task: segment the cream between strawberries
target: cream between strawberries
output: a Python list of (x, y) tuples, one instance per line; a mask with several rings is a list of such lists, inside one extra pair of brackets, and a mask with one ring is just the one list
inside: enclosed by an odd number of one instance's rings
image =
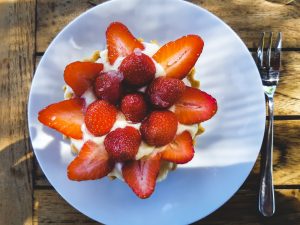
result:
[[(83, 145), (86, 141), (90, 140), (98, 144), (103, 144), (106, 136), (97, 137), (90, 133), (84, 124), (82, 124), (81, 128), (83, 135), (83, 140), (70, 139), (72, 144), (77, 150), (81, 149)], [(96, 61), (104, 65), (104, 72), (113, 70), (117, 70), (121, 63), (124, 57), (118, 57), (114, 64), (110, 65), (107, 55), (107, 49), (100, 52), (100, 58)], [(163, 147), (159, 147), (151, 146), (146, 143), (143, 140), (135, 157), (137, 160), (143, 157), (162, 150)], [(132, 123), (126, 120), (123, 114), (119, 111), (116, 121), (113, 126), (111, 130), (112, 131), (118, 128), (123, 128), (127, 126), (135, 127), (138, 131), (142, 123)], [(177, 134), (179, 134), (186, 130), (191, 134), (192, 138), (196, 136), (198, 129), (198, 124), (186, 125), (178, 123)], [(135, 50), (139, 55), (139, 51), (151, 57), (153, 56), (156, 51), (161, 47), (156, 44), (152, 43), (142, 42), (145, 48), (142, 52), (139, 49)], [(175, 164), (171, 162), (165, 162), (161, 168), (157, 180), (158, 181), (164, 180), (166, 178), (169, 171), (175, 168)], [(116, 163), (114, 169), (106, 176), (112, 177), (116, 177), (119, 179), (123, 180), (122, 169), (122, 163)], [(81, 97), (85, 99), (86, 105), (87, 106), (89, 105), (97, 99), (94, 93), (92, 88), (89, 88)], [(165, 72), (163, 68), (157, 63), (153, 60), (156, 68), (156, 72), (155, 77), (164, 76)], [(65, 100), (66, 99), (70, 98), (73, 94), (72, 88), (66, 85), (64, 96)], [(183, 80), (186, 85), (191, 86), (191, 85), (187, 78), (183, 79)], [(168, 109), (174, 112), (174, 105)], [(145, 88), (141, 88), (140, 91), (145, 93)]]

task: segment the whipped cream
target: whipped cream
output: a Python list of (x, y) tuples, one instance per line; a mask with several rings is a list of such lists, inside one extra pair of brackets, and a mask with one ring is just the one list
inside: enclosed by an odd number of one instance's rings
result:
[[(72, 145), (79, 151), (83, 145), (86, 141), (90, 140), (98, 144), (103, 144), (105, 139), (106, 135), (99, 137), (95, 136), (89, 132), (84, 123), (81, 128), (83, 135), (83, 139), (81, 140), (70, 139)], [(161, 65), (156, 62), (151, 58), (159, 48), (159, 45), (152, 43), (142, 42), (145, 47), (145, 49), (141, 52), (147, 55), (152, 59), (154, 64), (156, 68), (156, 72), (155, 77), (165, 76), (165, 72)], [(104, 65), (103, 71), (119, 70), (118, 69), (124, 57), (118, 57), (113, 65), (110, 65), (108, 58), (108, 50), (106, 49), (100, 52), (100, 58), (96, 61)], [(158, 148), (154, 146), (147, 145), (143, 140), (134, 159), (138, 160), (153, 153), (161, 151), (163, 147)], [(113, 126), (111, 130), (112, 131), (118, 128), (124, 128), (127, 126), (135, 127), (138, 131), (140, 129), (141, 123), (132, 123), (126, 120), (124, 115), (119, 111), (116, 121)], [(198, 124), (186, 125), (178, 123), (177, 134), (188, 131), (191, 135), (194, 140), (198, 130)], [(164, 162), (161, 168), (158, 176), (157, 181), (161, 181), (165, 179), (169, 171), (175, 169), (176, 164), (169, 162)], [(122, 163), (116, 163), (114, 169), (108, 175), (109, 177), (124, 180), (122, 174)], [(98, 99), (94, 94), (93, 89), (89, 88), (81, 97), (85, 99), (86, 105), (87, 106), (93, 102)], [(74, 94), (72, 88), (65, 84), (64, 93), (64, 98), (67, 99), (71, 98)], [(186, 85), (191, 86), (191, 84), (188, 79), (182, 79)], [(146, 87), (142, 87), (138, 90), (145, 93)], [(174, 105), (168, 109), (174, 112), (175, 108)]]

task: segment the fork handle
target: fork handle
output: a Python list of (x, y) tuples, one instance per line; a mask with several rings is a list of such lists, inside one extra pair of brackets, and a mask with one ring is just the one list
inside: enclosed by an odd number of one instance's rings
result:
[(268, 110), (269, 118), (268, 129), (266, 149), (265, 160), (263, 163), (261, 170), (261, 176), (259, 196), (259, 211), (265, 216), (271, 216), (274, 214), (275, 210), (274, 188), (273, 183), (273, 167), (272, 163), (273, 157), (273, 115), (274, 106), (273, 97), (268, 97)]

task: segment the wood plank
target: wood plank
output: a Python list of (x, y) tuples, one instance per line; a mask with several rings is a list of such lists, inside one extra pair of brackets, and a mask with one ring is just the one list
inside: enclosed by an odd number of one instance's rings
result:
[(280, 80), (276, 91), (274, 101), (275, 99), (275, 115), (300, 115), (300, 88), (299, 90), (300, 84), (300, 52), (290, 51), (292, 52), (283, 52), (282, 55), (282, 68), (281, 66), (282, 71), (280, 76)]
[(27, 124), (27, 98), (31, 81), (34, 65), (35, 41), (35, 0), (14, 0), (12, 1), (1, 1), (0, 6), (0, 38), (1, 42), (0, 53), (0, 94), (1, 98), (0, 111), (0, 176), (0, 195), (1, 199), (0, 208), (0, 224), (32, 224), (32, 204), (33, 200), (32, 195), (32, 155), (29, 138)]
[[(275, 96), (275, 110), (274, 114), (277, 116), (283, 116), (300, 115), (300, 93), (299, 89), (300, 85), (300, 51), (286, 51), (282, 53), (282, 71), (279, 84)], [(41, 56), (37, 56), (36, 59), (36, 66), (40, 62)]]
[[(300, 120), (285, 120), (281, 121), (275, 121), (274, 128), (274, 153), (273, 157), (274, 173), (274, 184), (278, 186), (285, 185), (300, 185), (300, 172), (297, 171), (300, 169), (300, 162), (299, 151), (300, 141), (299, 137), (300, 131)], [(260, 177), (260, 164), (261, 162), (259, 157), (251, 173), (242, 188), (245, 189), (249, 188), (258, 190), (258, 188)], [(265, 150), (265, 144), (264, 142), (261, 152)]]
[[(254, 47), (254, 43), (258, 43), (259, 35), (260, 31), (283, 31), (284, 39), (283, 43), (285, 48), (300, 48), (300, 36), (298, 35), (300, 31), (300, 3), (296, 1), (293, 1), (289, 4), (280, 4), (272, 1), (256, 0), (238, 0), (227, 2), (229, 1), (217, 0), (191, 0), (189, 1), (207, 9), (219, 17), (227, 23), (233, 28), (246, 44), (250, 48)], [(37, 41), (37, 52), (44, 52), (47, 47), (60, 30), (76, 17), (89, 8), (94, 6), (88, 2), (92, 2), (96, 4), (104, 2), (104, 0), (84, 1), (76, 0), (72, 1), (66, 0), (61, 1), (59, 0), (38, 0)]]
[[(194, 225), (203, 225), (207, 224), (212, 225), (226, 224), (237, 225), (263, 225), (267, 224), (278, 225), (285, 224), (294, 225), (299, 224), (300, 218), (300, 189), (293, 189), (281, 190), (277, 189), (275, 193), (276, 201), (276, 214), (270, 218), (265, 218), (261, 217), (257, 209), (257, 192), (249, 190), (239, 190), (226, 204), (203, 220), (194, 223)], [(67, 203), (53, 190), (35, 190), (34, 194), (35, 204), (35, 215), (34, 220), (35, 224), (44, 225), (50, 224), (63, 225), (73, 224), (76, 225), (89, 225), (98, 224), (77, 211)]]
[(85, 1), (79, 0), (71, 0), (73, 1), (67, 0), (38, 0), (37, 9), (37, 14), (38, 18), (37, 23), (37, 52), (44, 52), (45, 50), (52, 40), (58, 33), (64, 27), (75, 18), (88, 9), (99, 3), (105, 2), (105, 0), (94, 0), (90, 1), (86, 0)]
[(34, 225), (44, 225), (48, 224), (63, 225), (71, 224), (78, 225), (89, 225), (100, 224), (95, 222), (79, 212), (71, 206), (63, 199), (59, 195), (56, 191), (52, 190), (34, 190)]
[(290, 1), (289, 5), (285, 0), (271, 0), (267, 1), (263, 0), (240, 0), (230, 1), (216, 0), (212, 1), (208, 0), (190, 0), (190, 1), (207, 9), (219, 17), (233, 29), (241, 38), (249, 48), (255, 47), (259, 40), (260, 32), (265, 31), (282, 32), (284, 37), (283, 48), (300, 48), (300, 38), (299, 34), (300, 28), (300, 5), (299, 1)]
[[(274, 134), (274, 185), (300, 185), (300, 158), (299, 151), (300, 141), (299, 137), (300, 131), (300, 120), (285, 120), (281, 121), (275, 121)], [(260, 167), (260, 159), (258, 159), (255, 166), (245, 183), (242, 187), (242, 189), (249, 189), (258, 190)], [(49, 187), (50, 185), (40, 168), (37, 165), (35, 173), (35, 183), (37, 187)]]

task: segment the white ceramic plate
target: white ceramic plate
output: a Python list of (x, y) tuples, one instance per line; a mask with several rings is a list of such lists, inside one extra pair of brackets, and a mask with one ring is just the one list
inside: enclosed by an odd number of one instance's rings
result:
[[(97, 221), (107, 224), (157, 224), (186, 224), (200, 219), (211, 213), (223, 204), (235, 193), (245, 180), (254, 165), (262, 142), (265, 120), (264, 96), (259, 75), (254, 62), (245, 45), (233, 31), (222, 21), (207, 11), (189, 3), (177, 0), (153, 0), (149, 1), (129, 0), (115, 0), (100, 5), (84, 13), (63, 29), (50, 45), (39, 64), (33, 80), (30, 95), (28, 109), (30, 135), (35, 154), (43, 171), (50, 182), (60, 195), (76, 209)], [(154, 193), (149, 199), (143, 200), (137, 198), (128, 186), (120, 181), (110, 181), (106, 178), (97, 181), (75, 182), (68, 180), (66, 173), (67, 164), (73, 159), (68, 142), (64, 141), (59, 133), (42, 126), (37, 119), (38, 111), (49, 104), (63, 100), (63, 70), (68, 63), (87, 57), (95, 50), (105, 48), (105, 30), (111, 21), (120, 21), (127, 25), (136, 37), (141, 37), (148, 41), (155, 39), (161, 44), (188, 34), (198, 34), (205, 40), (204, 50), (196, 65), (197, 71), (197, 76), (201, 81), (201, 88), (214, 96), (218, 100), (219, 109), (215, 117), (209, 121), (202, 124), (207, 131), (197, 139), (196, 154), (193, 160), (188, 164), (180, 167), (174, 172), (170, 173), (168, 179), (158, 184)]]

